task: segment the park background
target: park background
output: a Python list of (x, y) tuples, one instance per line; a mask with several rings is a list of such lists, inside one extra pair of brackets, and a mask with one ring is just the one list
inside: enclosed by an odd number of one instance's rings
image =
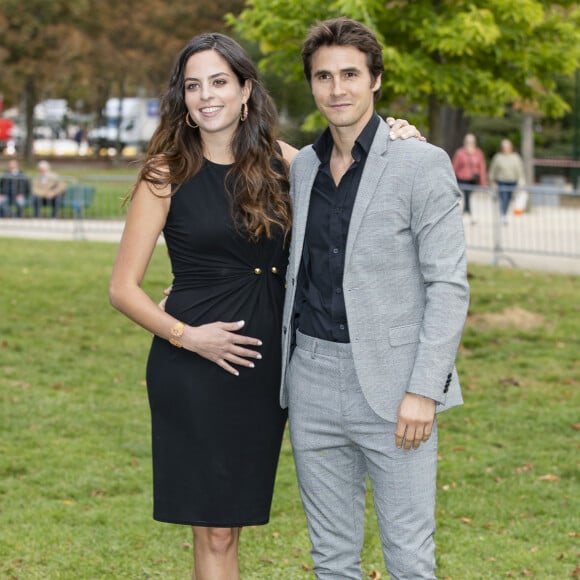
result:
[[(308, 26), (318, 19), (345, 14), (372, 25), (385, 44), (386, 75), (378, 112), (407, 118), (451, 154), (467, 130), (475, 132), (489, 160), (502, 137), (510, 137), (523, 154), (533, 181), (555, 172), (569, 186), (578, 178), (573, 166), (534, 166), (533, 159), (578, 160), (580, 16), (577, 2), (503, 1), (342, 1), (323, 3), (269, 0), (168, 3), (157, 0), (114, 2), (110, 0), (0, 0), (0, 87), (5, 108), (17, 107), (26, 129), (20, 156), (27, 170), (34, 171), (34, 105), (44, 99), (65, 98), (71, 105), (71, 121), (95, 122), (108, 97), (159, 96), (177, 50), (195, 33), (219, 29), (237, 37), (260, 63), (264, 79), (279, 108), (283, 136), (297, 146), (311, 141), (320, 129), (306, 83), (301, 79), (298, 49)], [(0, 579), (188, 578), (192, 554), (190, 531), (152, 522), (149, 421), (143, 371), (150, 338), (107, 305), (107, 286), (116, 246), (111, 242), (27, 240), (12, 230), (0, 242)], [(578, 473), (580, 417), (579, 312), (577, 276), (469, 264), (473, 301), (457, 362), (467, 404), (441, 417), (437, 539), (439, 576), (450, 580), (521, 577), (554, 578), (580, 577), (580, 521)], [(286, 438), (282, 453), (270, 526), (246, 529), (242, 537), (242, 578), (311, 578), (306, 528), (297, 493), (290, 447)], [(121, 220), (120, 201), (136, 172), (132, 157), (96, 153), (81, 159), (50, 160), (72, 179), (97, 183), (118, 179), (107, 191)], [(366, 577), (388, 578), (383, 566), (370, 493), (363, 561)], [(172, 276), (163, 245), (157, 249), (144, 287), (157, 298)], [(571, 224), (577, 234), (577, 214)]]

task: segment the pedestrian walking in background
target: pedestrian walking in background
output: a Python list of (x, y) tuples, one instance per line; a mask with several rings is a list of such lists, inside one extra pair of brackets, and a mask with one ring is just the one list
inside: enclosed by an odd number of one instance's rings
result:
[(464, 213), (468, 216), (471, 223), (475, 223), (471, 210), (470, 197), (473, 190), (474, 186), (487, 186), (486, 164), (484, 155), (482, 151), (477, 145), (475, 134), (469, 133), (464, 136), (463, 147), (459, 148), (455, 153), (452, 161), (453, 169), (464, 198)]
[(500, 152), (496, 153), (492, 159), (489, 171), (489, 180), (495, 184), (498, 190), (500, 203), (500, 215), (501, 223), (506, 225), (509, 206), (515, 189), (519, 186), (525, 186), (525, 175), (522, 158), (518, 153), (514, 151), (512, 142), (508, 139), (501, 140), (501, 148)]

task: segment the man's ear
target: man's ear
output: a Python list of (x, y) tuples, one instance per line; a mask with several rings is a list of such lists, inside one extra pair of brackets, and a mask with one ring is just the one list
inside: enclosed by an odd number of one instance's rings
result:
[(372, 92), (376, 92), (381, 87), (382, 83), (382, 74), (379, 74), (375, 79), (371, 87), (372, 88)]

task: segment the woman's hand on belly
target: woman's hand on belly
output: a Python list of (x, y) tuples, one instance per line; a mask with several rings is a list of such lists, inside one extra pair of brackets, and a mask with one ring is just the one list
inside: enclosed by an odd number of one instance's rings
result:
[(245, 325), (244, 320), (230, 323), (216, 322), (195, 327), (191, 326), (186, 326), (182, 339), (183, 347), (213, 362), (231, 374), (238, 376), (240, 372), (231, 365), (237, 365), (249, 368), (255, 367), (251, 359), (262, 359), (261, 353), (247, 347), (251, 346), (261, 346), (262, 342), (259, 339), (238, 334), (236, 333)]

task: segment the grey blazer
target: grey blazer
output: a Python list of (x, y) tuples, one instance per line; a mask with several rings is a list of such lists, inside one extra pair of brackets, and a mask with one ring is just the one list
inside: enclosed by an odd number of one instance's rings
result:
[[(448, 155), (441, 149), (415, 139), (389, 141), (389, 127), (382, 120), (367, 159), (352, 214), (347, 240), (343, 288), (355, 367), (362, 390), (371, 408), (387, 421), (396, 422), (399, 405), (406, 391), (435, 399), (439, 412), (462, 403), (461, 391), (454, 363), (468, 309), (469, 291), (466, 272), (465, 245), (460, 202), (461, 197)], [(283, 315), (281, 405), (287, 408), (288, 400), (285, 378), (291, 352), (296, 285), (301, 259), (311, 191), (319, 166), (319, 160), (312, 146), (306, 146), (295, 158), (291, 170), (294, 222), (286, 280), (287, 288)]]

